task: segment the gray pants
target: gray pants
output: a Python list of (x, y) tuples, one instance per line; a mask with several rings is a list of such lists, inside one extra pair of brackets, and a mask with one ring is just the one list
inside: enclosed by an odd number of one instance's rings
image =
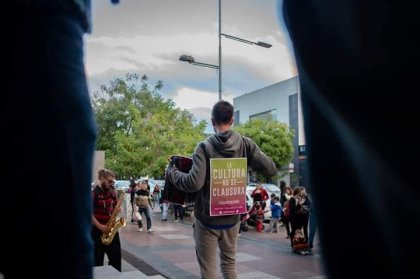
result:
[(271, 217), (271, 218), (268, 228), (267, 227), (266, 232), (274, 232), (272, 231), (277, 232), (278, 230), (278, 226), (279, 218)]
[(239, 223), (228, 229), (221, 229), (219, 230), (206, 228), (199, 220), (196, 220), (193, 226), (194, 230), (194, 237), (196, 248), (196, 254), (201, 273), (201, 278), (212, 279), (217, 278), (216, 254), (218, 246), (220, 252), (220, 265), (223, 278), (233, 279), (237, 278), (236, 267), (236, 252)]

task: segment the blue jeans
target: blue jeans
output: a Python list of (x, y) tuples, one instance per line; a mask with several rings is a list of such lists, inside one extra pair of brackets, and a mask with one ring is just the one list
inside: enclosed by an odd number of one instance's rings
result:
[(167, 220), (167, 216), (169, 204), (166, 202), (164, 202), (161, 204), (162, 208), (162, 214), (161, 219), (163, 220)]
[(182, 205), (178, 204), (174, 204), (174, 212), (175, 220), (179, 219), (178, 218), (182, 221), (183, 221), (184, 209)]
[[(0, 206), (0, 212), (10, 212), (19, 218), (8, 218), (8, 229), (2, 230), (1, 239), (13, 244), (11, 249), (2, 244), (1, 255), (4, 260), (0, 264), (0, 271), (7, 278), (21, 278), (30, 270), (32, 276), (46, 278), (92, 278), (94, 251), (91, 235), (92, 225), (91, 221), (92, 211), (91, 190), (93, 157), (96, 137), (96, 126), (89, 96), (84, 68), (83, 36), (84, 30), (78, 12), (69, 10), (64, 11), (40, 10), (14, 7), (9, 10), (12, 19), (3, 34), (7, 39), (5, 46), (3, 66), (6, 70), (0, 113), (3, 125), (2, 130), (3, 149), (7, 149), (9, 154), (2, 153), (2, 160), (5, 165), (3, 183), (10, 186), (6, 189), (8, 198), (3, 200)], [(30, 260), (25, 262), (25, 268), (13, 268), (14, 264), (22, 265), (22, 256), (12, 252), (19, 247), (26, 253), (34, 254)]]
[(310, 211), (309, 224), (309, 232), (308, 243), (311, 248), (313, 247), (313, 243), (317, 227), (317, 223), (316, 216), (314, 211), (313, 209), (311, 213)]
[(144, 213), (146, 216), (147, 225), (147, 229), (150, 229), (152, 226), (151, 215), (151, 211), (150, 206), (146, 207), (139, 207), (139, 212), (140, 214)]

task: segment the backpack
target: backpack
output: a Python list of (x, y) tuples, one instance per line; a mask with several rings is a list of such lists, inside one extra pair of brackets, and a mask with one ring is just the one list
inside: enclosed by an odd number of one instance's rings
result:
[(290, 210), (291, 212), (290, 205), (290, 199), (288, 200), (284, 203), (283, 214), (283, 216), (289, 219), (290, 217)]

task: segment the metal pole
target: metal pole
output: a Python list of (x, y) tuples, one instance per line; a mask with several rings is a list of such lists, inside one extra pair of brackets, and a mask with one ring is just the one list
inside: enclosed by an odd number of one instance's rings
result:
[(218, 31), (219, 39), (219, 52), (218, 56), (219, 64), (219, 100), (223, 99), (222, 98), (222, 57), (221, 38), (221, 0), (219, 0), (219, 33)]

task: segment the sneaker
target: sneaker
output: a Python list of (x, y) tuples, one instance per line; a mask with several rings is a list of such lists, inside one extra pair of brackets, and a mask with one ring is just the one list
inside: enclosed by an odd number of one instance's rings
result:
[(241, 235), (241, 233), (238, 233), (238, 237), (242, 236)]
[(141, 232), (143, 231), (143, 228), (139, 228), (138, 231)]
[(149, 233), (153, 233), (155, 231), (151, 228), (146, 231)]
[(180, 221), (177, 219), (176, 219), (172, 222), (177, 223)]

